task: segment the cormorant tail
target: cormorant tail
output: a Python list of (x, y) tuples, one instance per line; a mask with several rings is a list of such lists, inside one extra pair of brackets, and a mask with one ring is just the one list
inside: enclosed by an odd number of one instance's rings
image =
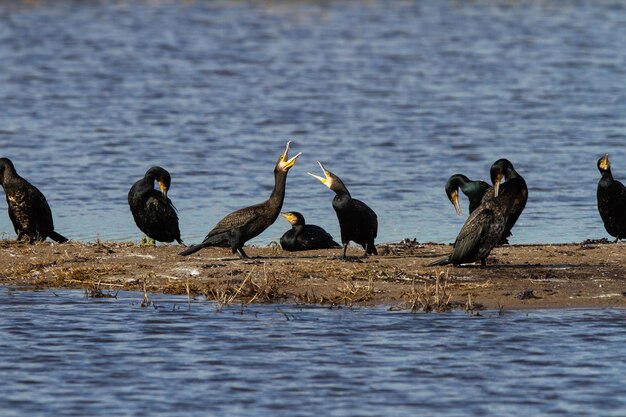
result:
[(204, 242), (201, 243), (196, 245), (194, 245), (179, 253), (179, 255), (184, 256), (186, 256), (194, 253), (202, 249), (207, 246), (209, 246)]
[(55, 241), (59, 243), (64, 243), (68, 241), (69, 240), (65, 237), (54, 231), (50, 231), (48, 234), (49, 237)]
[(452, 263), (449, 258), (445, 258), (441, 259), (429, 264), (429, 266), (442, 266), (447, 265)]

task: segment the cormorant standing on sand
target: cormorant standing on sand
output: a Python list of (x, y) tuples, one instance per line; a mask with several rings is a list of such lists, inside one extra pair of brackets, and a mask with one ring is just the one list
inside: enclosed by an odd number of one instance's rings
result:
[(339, 177), (324, 168), (321, 162), (317, 161), (326, 177), (322, 177), (309, 173), (309, 174), (324, 184), (336, 194), (333, 200), (332, 205), (335, 210), (339, 221), (341, 233), (341, 240), (343, 244), (343, 258), (345, 258), (348, 245), (351, 240), (362, 246), (365, 251), (363, 255), (365, 257), (369, 254), (373, 254), (377, 255), (377, 251), (374, 242), (377, 235), (378, 223), (376, 213), (362, 201), (352, 198), (347, 188)]
[(297, 251), (321, 249), (327, 249), (341, 246), (333, 240), (332, 236), (319, 226), (306, 224), (303, 215), (297, 212), (280, 213), (293, 227), (282, 235), (280, 242), (282, 249), (288, 251)]
[[(175, 240), (182, 244), (176, 210), (171, 200), (166, 196), (171, 183), (171, 177), (168, 171), (161, 167), (156, 166), (151, 168), (145, 173), (144, 177), (135, 183), (130, 189), (128, 195), (128, 201), (133, 217), (138, 228), (150, 238), (156, 241), (167, 242), (171, 242)], [(154, 189), (154, 183), (156, 180), (160, 188), (161, 193)]]
[(459, 233), (454, 244), (452, 252), (448, 258), (434, 262), (430, 265), (443, 265), (452, 264), (457, 267), (461, 264), (476, 262), (480, 260), (482, 266), (486, 265), (486, 259), (491, 251), (500, 241), (506, 229), (510, 214), (514, 207), (518, 206), (525, 195), (525, 182), (519, 178), (513, 178), (503, 183), (501, 192), (496, 196), (490, 193), (485, 196), (481, 204), (468, 218)]
[(0, 158), (0, 183), (5, 191), (8, 208), (8, 214), (16, 232), (18, 242), (24, 238), (30, 243), (37, 241), (43, 241), (48, 237), (60, 243), (66, 242), (68, 239), (54, 231), (54, 227), (51, 210), (44, 195), (34, 186), (16, 173), (13, 163), (7, 158)]
[(499, 244), (508, 244), (508, 239), (511, 235), (511, 229), (513, 228), (525, 207), (528, 196), (528, 189), (525, 181), (523, 177), (517, 173), (510, 161), (506, 159), (500, 159), (491, 166), (490, 174), (493, 185), (493, 189), (487, 191), (486, 195), (498, 196), (498, 192), (501, 180), (505, 179), (505, 184), (514, 179), (519, 183), (520, 193), (516, 196), (517, 204), (513, 205), (510, 209), (504, 233)]
[(597, 193), (597, 200), (598, 210), (603, 221), (606, 231), (612, 236), (616, 238), (615, 242), (626, 237), (626, 188), (621, 182), (614, 180), (611, 171), (608, 154), (606, 154), (598, 160), (597, 166), (602, 176), (598, 184)]
[(301, 152), (289, 159), (288, 154), (290, 147), (291, 140), (279, 158), (274, 170), (275, 185), (270, 198), (262, 203), (238, 210), (224, 217), (206, 236), (202, 243), (195, 245), (180, 253), (184, 256), (192, 254), (205, 247), (212, 246), (230, 246), (233, 253), (237, 253), (240, 258), (249, 258), (242, 249), (245, 242), (261, 233), (275, 221), (279, 214), (284, 200), (286, 180), (289, 169), (294, 165)]
[(457, 215), (461, 216), (461, 210), (459, 202), (459, 196), (458, 192), (459, 188), (469, 198), (469, 215), (480, 205), (482, 199), (487, 191), (491, 186), (487, 183), (483, 181), (471, 181), (469, 178), (462, 174), (453, 174), (448, 180), (445, 187), (446, 194), (455, 208)]

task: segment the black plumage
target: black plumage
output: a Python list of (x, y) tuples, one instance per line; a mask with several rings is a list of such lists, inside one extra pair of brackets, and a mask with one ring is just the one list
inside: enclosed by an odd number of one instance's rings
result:
[(506, 184), (514, 178), (519, 185), (520, 190), (517, 203), (511, 207), (508, 214), (508, 218), (503, 235), (499, 244), (508, 244), (508, 238), (512, 235), (511, 231), (526, 206), (528, 195), (528, 189), (524, 179), (514, 168), (511, 162), (506, 159), (500, 159), (491, 166), (490, 174), (493, 185), (492, 189), (488, 190), (486, 195), (493, 195), (497, 196), (501, 180), (505, 178)]
[(468, 196), (469, 204), (469, 215), (480, 205), (482, 199), (487, 191), (491, 186), (487, 183), (483, 181), (473, 181), (464, 175), (460, 174), (453, 174), (448, 180), (445, 187), (446, 194), (455, 208), (457, 215), (461, 215), (461, 210), (459, 202), (459, 197), (458, 190), (460, 188), (464, 195)]
[(233, 253), (237, 253), (240, 258), (248, 258), (243, 249), (245, 242), (257, 236), (274, 223), (280, 212), (284, 199), (287, 173), (302, 153), (299, 153), (289, 160), (288, 154), (291, 142), (288, 142), (285, 150), (279, 158), (274, 170), (275, 184), (270, 198), (262, 203), (238, 210), (226, 216), (209, 232), (201, 243), (193, 246), (179, 254), (185, 256), (194, 253), (205, 247), (212, 246), (230, 246)]
[(317, 161), (326, 177), (321, 177), (310, 173), (308, 174), (317, 179), (329, 188), (336, 194), (333, 200), (332, 205), (337, 215), (341, 232), (341, 239), (343, 246), (343, 257), (345, 258), (348, 245), (350, 241), (354, 241), (365, 249), (363, 256), (370, 254), (378, 254), (374, 242), (377, 235), (378, 223), (376, 213), (362, 201), (352, 198), (347, 188), (340, 178), (331, 172), (325, 169), (321, 162)]
[(507, 222), (514, 206), (519, 205), (523, 197), (526, 184), (521, 178), (513, 178), (502, 185), (497, 196), (492, 193), (487, 193), (478, 208), (472, 212), (461, 229), (453, 247), (453, 251), (448, 258), (434, 262), (432, 265), (444, 265), (451, 264), (456, 265), (481, 261), (482, 266), (486, 264), (486, 259), (490, 252), (500, 241), (506, 230)]
[[(156, 166), (149, 169), (145, 174), (143, 178), (133, 184), (128, 193), (128, 201), (130, 209), (136, 224), (140, 230), (150, 238), (162, 242), (172, 242), (175, 240), (179, 243), (183, 243), (180, 236), (178, 218), (175, 207), (167, 195), (168, 190), (171, 184), (171, 177), (168, 171), (161, 167)], [(161, 192), (157, 191), (154, 187), (155, 180), (161, 189)]]
[(284, 233), (280, 240), (282, 249), (288, 251), (297, 251), (321, 249), (327, 249), (341, 246), (333, 240), (332, 236), (319, 226), (306, 224), (303, 215), (297, 212), (280, 213), (293, 227)]
[(54, 231), (52, 213), (47, 201), (43, 194), (34, 186), (17, 174), (13, 164), (8, 158), (0, 158), (0, 182), (5, 192), (8, 206), (8, 213), (16, 233), (18, 241), (25, 239), (30, 243), (37, 241), (43, 241), (48, 237), (60, 243), (68, 241), (68, 239)]
[(598, 160), (597, 166), (601, 174), (601, 178), (598, 184), (597, 191), (597, 202), (598, 210), (607, 232), (612, 236), (616, 238), (616, 242), (620, 239), (626, 238), (626, 188), (621, 182), (614, 179), (612, 175), (608, 153)]

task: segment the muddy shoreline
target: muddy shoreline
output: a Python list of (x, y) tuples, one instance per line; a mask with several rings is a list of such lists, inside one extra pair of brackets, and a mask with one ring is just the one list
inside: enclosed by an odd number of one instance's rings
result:
[[(238, 260), (226, 248), (208, 248), (186, 258), (177, 255), (183, 246), (171, 245), (143, 247), (133, 243), (104, 242), (55, 244), (51, 243), (19, 244), (11, 240), (0, 240), (0, 284), (41, 288), (80, 288), (95, 297), (110, 294), (120, 289), (177, 294), (184, 294), (221, 303), (272, 302), (354, 306), (388, 305), (398, 309), (433, 310), (455, 308), (479, 309), (590, 308), (626, 307), (626, 244), (591, 243), (523, 245), (514, 245), (495, 248), (485, 269), (477, 266), (435, 268), (427, 265), (450, 250), (450, 245), (406, 243), (378, 245), (380, 255), (364, 259), (352, 258), (346, 261), (338, 258), (339, 250), (290, 253), (277, 248), (245, 248), (252, 260)], [(354, 247), (348, 254), (358, 255), (361, 251)]]

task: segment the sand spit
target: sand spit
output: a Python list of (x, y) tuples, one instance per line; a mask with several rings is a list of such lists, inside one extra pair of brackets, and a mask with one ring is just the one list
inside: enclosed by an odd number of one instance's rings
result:
[[(16, 286), (81, 288), (93, 297), (114, 293), (117, 289), (183, 294), (220, 303), (279, 302), (329, 305), (327, 306), (387, 305), (393, 308), (415, 310), (445, 310), (450, 308), (489, 309), (567, 308), (576, 307), (626, 307), (626, 243), (587, 242), (579, 244), (514, 245), (496, 248), (488, 260), (488, 267), (469, 266), (458, 268), (450, 267), (435, 269), (427, 264), (451, 251), (449, 245), (409, 243), (378, 245), (380, 256), (343, 260), (336, 257), (341, 250), (288, 253), (276, 248), (245, 248), (252, 259), (240, 261), (224, 248), (208, 248), (188, 257), (178, 256), (183, 246), (175, 245), (141, 247), (133, 243), (104, 242), (55, 244), (51, 243), (19, 244), (11, 240), (0, 240), (0, 283)], [(348, 252), (357, 256), (362, 250), (355, 248)]]

